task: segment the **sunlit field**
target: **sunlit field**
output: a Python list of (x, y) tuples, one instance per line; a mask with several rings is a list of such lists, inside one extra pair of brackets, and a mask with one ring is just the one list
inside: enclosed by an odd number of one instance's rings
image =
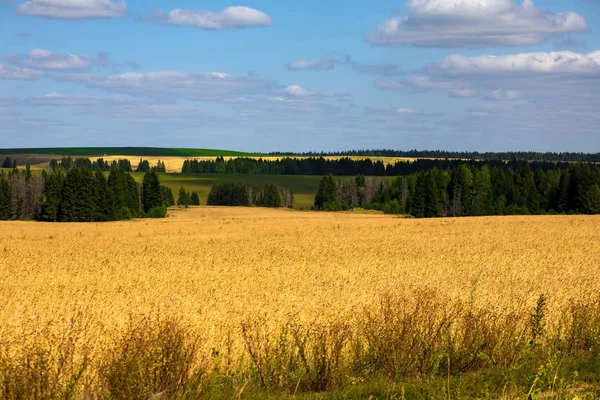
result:
[(291, 320), (307, 323), (342, 320), (353, 328), (365, 322), (359, 317), (366, 307), (377, 305), (383, 296), (411, 296), (415, 293), (434, 293), (450, 302), (464, 302), (481, 309), (528, 315), (543, 293), (547, 300), (546, 322), (549, 330), (560, 322), (563, 309), (574, 300), (596, 296), (600, 287), (599, 217), (579, 216), (499, 217), (421, 220), (402, 219), (390, 216), (347, 213), (332, 214), (246, 208), (203, 208), (172, 211), (168, 219), (88, 224), (59, 224), (28, 222), (0, 222), (0, 331), (4, 343), (11, 343), (15, 351), (34, 337), (33, 332), (59, 335), (68, 327), (76, 327), (91, 354), (99, 353), (114, 342), (116, 333), (141, 316), (176, 317), (201, 335), (203, 350), (227, 348), (233, 360), (243, 359), (245, 345), (241, 327), (247, 319), (263, 318), (272, 329)]

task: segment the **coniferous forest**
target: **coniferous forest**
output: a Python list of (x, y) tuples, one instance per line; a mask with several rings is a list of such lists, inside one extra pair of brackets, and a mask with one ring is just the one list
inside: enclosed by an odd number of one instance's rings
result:
[(472, 159), (468, 160), (456, 159), (418, 159), (411, 161), (400, 161), (386, 165), (383, 161), (379, 160), (374, 161), (368, 158), (355, 160), (347, 157), (336, 159), (327, 159), (323, 157), (299, 158), (286, 158), (271, 160), (248, 158), (233, 158), (226, 161), (223, 157), (218, 157), (214, 160), (185, 160), (182, 167), (182, 173), (227, 174), (285, 175), (315, 175), (354, 176), (360, 174), (367, 176), (391, 176), (406, 175), (430, 170), (434, 168), (445, 170), (462, 165), (479, 168), (486, 165), (490, 167), (498, 167), (516, 170), (528, 164), (532, 170), (541, 169), (545, 171), (556, 169), (568, 169), (571, 163), (567, 162), (541, 161), (521, 161), (514, 159), (510, 161), (496, 160), (487, 161)]
[(600, 168), (587, 164), (572, 164), (566, 169), (532, 169), (529, 164), (516, 169), (485, 165), (481, 167), (470, 166), (466, 164), (446, 169), (434, 168), (428, 171), (397, 177), (392, 183), (385, 183), (373, 177), (366, 178), (360, 175), (355, 178), (345, 178), (338, 183), (330, 176), (324, 177), (315, 198), (314, 209), (327, 210), (339, 210), (360, 207), (379, 210), (394, 214), (409, 214), (415, 217), (506, 215), (552, 214), (600, 214)]
[(24, 170), (14, 169), (8, 173), (0, 172), (0, 220), (35, 220), (55, 222), (100, 222), (121, 220), (141, 217), (161, 218), (166, 216), (168, 206), (173, 205), (173, 197), (170, 189), (160, 185), (157, 173), (152, 170), (146, 172), (142, 185), (137, 184), (130, 174), (120, 169), (111, 167), (107, 177), (101, 168), (93, 170), (87, 167), (72, 166), (69, 170), (58, 166), (49, 172), (43, 171), (41, 176), (33, 176), (28, 168)]

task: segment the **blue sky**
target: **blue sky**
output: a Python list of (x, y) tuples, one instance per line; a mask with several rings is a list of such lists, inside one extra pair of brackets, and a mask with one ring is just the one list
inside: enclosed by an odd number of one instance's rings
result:
[(374, 148), (500, 151), (516, 150), (600, 152), (600, 3), (596, 0), (446, 0), (376, 1), (306, 0), (302, 2), (258, 1), (231, 3), (220, 1), (160, 0), (0, 0), (0, 148), (58, 146), (153, 146), (219, 148), (249, 151), (319, 151)]

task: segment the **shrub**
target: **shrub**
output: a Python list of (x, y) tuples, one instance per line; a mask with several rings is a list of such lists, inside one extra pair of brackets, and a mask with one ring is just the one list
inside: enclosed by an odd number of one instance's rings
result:
[(160, 206), (157, 206), (150, 209), (146, 215), (147, 218), (157, 218), (155, 219), (161, 218), (165, 218), (167, 215), (167, 207), (164, 205)]

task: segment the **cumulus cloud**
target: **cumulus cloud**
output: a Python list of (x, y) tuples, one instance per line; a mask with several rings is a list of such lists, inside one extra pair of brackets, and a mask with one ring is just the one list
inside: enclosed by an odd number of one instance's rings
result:
[(555, 13), (547, 9), (536, 7), (532, 0), (524, 0), (520, 3), (510, 0), (411, 0), (408, 4), (406, 13), (395, 18), (389, 19), (379, 26), (376, 33), (366, 37), (367, 41), (374, 45), (457, 48), (471, 48), (501, 46), (527, 46), (538, 45), (565, 34), (587, 31), (587, 21), (580, 15), (573, 12)]
[(312, 70), (316, 71), (329, 70), (334, 68), (339, 62), (338, 60), (300, 60), (292, 63), (287, 66), (288, 70), (292, 71), (305, 70)]
[(446, 58), (443, 62), (432, 67), (433, 73), (451, 76), (522, 75), (540, 74), (545, 75), (550, 74), (573, 75), (596, 76), (600, 75), (600, 51), (587, 54), (580, 54), (567, 51), (561, 52), (537, 53), (528, 53), (505, 55), (500, 56), (488, 55), (469, 57), (462, 55), (452, 55)]
[(1, 64), (0, 65), (0, 79), (23, 80), (37, 80), (43, 78), (43, 72), (28, 68), (22, 68)]
[(191, 73), (175, 71), (162, 71), (160, 72), (136, 73), (126, 73), (103, 76), (91, 74), (76, 74), (57, 76), (58, 81), (66, 81), (79, 82), (91, 88), (97, 88), (106, 90), (110, 92), (128, 94), (138, 96), (153, 96), (198, 99), (222, 99), (228, 96), (250, 93), (256, 94), (274, 86), (272, 83), (259, 77), (249, 76), (236, 77), (222, 72), (202, 73)]
[(128, 14), (127, 8), (125, 0), (116, 1), (106, 0), (32, 0), (22, 3), (17, 9), (17, 14), (48, 18), (67, 19), (115, 18), (124, 16)]
[(308, 70), (319, 71), (330, 70), (334, 68), (338, 65), (350, 67), (359, 72), (373, 75), (388, 76), (394, 76), (403, 75), (404, 73), (401, 66), (397, 64), (366, 64), (355, 61), (349, 55), (341, 59), (304, 60), (299, 60), (287, 65), (288, 70), (293, 71)]
[(273, 22), (269, 15), (261, 11), (251, 8), (243, 6), (229, 7), (217, 13), (208, 11), (178, 9), (174, 9), (166, 13), (162, 9), (150, 11), (150, 18), (151, 20), (165, 24), (181, 26), (191, 26), (200, 29), (212, 30), (239, 29), (260, 26), (271, 26)]
[(33, 68), (45, 70), (66, 71), (86, 70), (95, 65), (106, 65), (107, 61), (104, 57), (94, 58), (84, 55), (79, 55), (55, 53), (45, 49), (33, 49), (27, 53), (28, 60), (27, 65)]

